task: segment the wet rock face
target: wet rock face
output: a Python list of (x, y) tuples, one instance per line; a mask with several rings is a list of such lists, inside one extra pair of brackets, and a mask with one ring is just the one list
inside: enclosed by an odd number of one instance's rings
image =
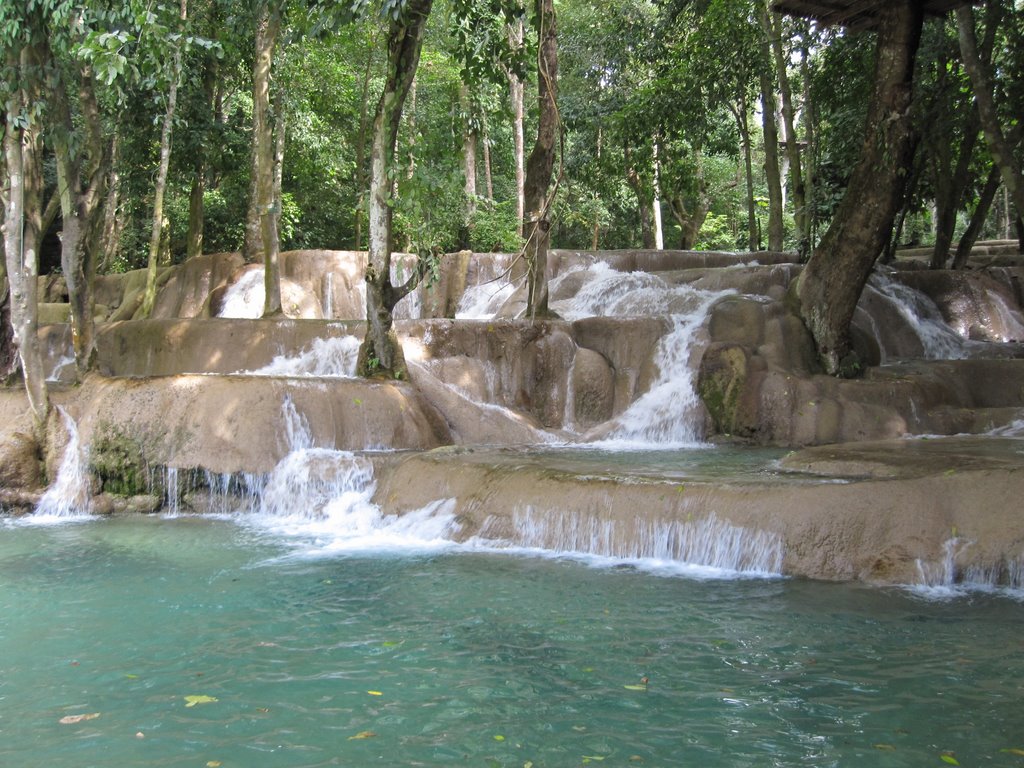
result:
[(23, 432), (11, 432), (0, 435), (0, 488), (29, 490), (42, 488), (43, 482), (42, 462), (39, 443), (30, 435)]

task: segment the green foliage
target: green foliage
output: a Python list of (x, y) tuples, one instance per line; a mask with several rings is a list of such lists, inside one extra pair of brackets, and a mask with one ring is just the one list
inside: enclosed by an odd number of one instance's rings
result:
[(475, 252), (509, 252), (518, 251), (523, 243), (517, 232), (517, 220), (514, 200), (489, 205), (484, 200), (480, 202), (470, 224), (470, 248)]

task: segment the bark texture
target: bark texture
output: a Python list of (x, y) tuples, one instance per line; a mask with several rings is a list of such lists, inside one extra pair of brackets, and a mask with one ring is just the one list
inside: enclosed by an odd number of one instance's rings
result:
[(923, 22), (922, 3), (916, 0), (880, 7), (874, 86), (860, 158), (830, 226), (810, 258), (796, 285), (802, 318), (814, 338), (820, 360), (826, 372), (835, 375), (855, 375), (861, 366), (852, 350), (849, 333), (853, 313), (871, 269), (888, 240), (896, 211), (899, 205), (913, 141), (910, 110), (912, 98), (913, 70)]
[(528, 270), (528, 296), (527, 312), (530, 317), (548, 316), (547, 258), (550, 224), (548, 220), (549, 190), (554, 165), (556, 145), (559, 139), (561, 125), (557, 105), (557, 83), (558, 71), (556, 18), (553, 0), (535, 0), (539, 27), (538, 74), (538, 129), (536, 141), (527, 162), (524, 189), (524, 199), (526, 214), (525, 232), (527, 239), (525, 253)]
[(369, 243), (366, 276), (367, 291), (366, 296), (367, 331), (359, 351), (357, 370), (361, 376), (395, 379), (408, 378), (404, 356), (393, 327), (393, 308), (418, 282), (426, 265), (422, 259), (416, 271), (403, 285), (393, 286), (391, 278), (393, 206), (396, 194), (395, 178), (398, 134), (404, 105), (414, 80), (419, 61), (425, 25), (432, 6), (432, 0), (408, 0), (403, 14), (390, 24), (388, 39), (388, 60), (386, 80), (374, 117), (372, 143), (368, 225)]

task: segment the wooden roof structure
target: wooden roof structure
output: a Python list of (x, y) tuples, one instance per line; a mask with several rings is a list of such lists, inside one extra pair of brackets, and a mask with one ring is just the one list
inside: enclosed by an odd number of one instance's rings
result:
[[(852, 31), (870, 29), (877, 26), (879, 10), (892, 4), (893, 0), (775, 0), (772, 10), (789, 15), (812, 19), (824, 26), (842, 26)], [(944, 15), (959, 6), (969, 3), (973, 0), (916, 0), (923, 3), (925, 14), (939, 16)]]

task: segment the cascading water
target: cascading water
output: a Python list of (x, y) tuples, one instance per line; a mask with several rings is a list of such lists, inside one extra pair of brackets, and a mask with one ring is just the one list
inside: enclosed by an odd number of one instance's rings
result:
[(516, 290), (515, 285), (504, 276), (493, 281), (467, 287), (460, 300), (455, 315), (455, 319), (492, 319)]
[(970, 591), (999, 591), (1011, 597), (1024, 598), (1024, 551), (1018, 557), (985, 566), (974, 565), (961, 569), (956, 561), (975, 543), (962, 537), (954, 536), (944, 542), (941, 557), (936, 561), (916, 560), (919, 582), (912, 586), (913, 590), (927, 597), (940, 598), (954, 597)]
[(360, 342), (356, 336), (348, 336), (315, 339), (310, 346), (293, 356), (278, 355), (269, 364), (258, 369), (241, 372), (248, 375), (312, 377), (323, 378), (354, 378)]
[(636, 519), (628, 522), (611, 520), (591, 514), (542, 512), (528, 507), (517, 511), (513, 520), (516, 543), (522, 546), (550, 549), (562, 554), (587, 554), (632, 562), (645, 561), (647, 568), (682, 569), (693, 575), (718, 576), (725, 574), (741, 574), (763, 576), (779, 575), (782, 567), (784, 547), (781, 537), (767, 532), (746, 529), (718, 519), (714, 514), (700, 520), (685, 521)]
[(57, 407), (68, 432), (69, 438), (56, 479), (49, 487), (41, 498), (32, 517), (34, 521), (57, 520), (86, 517), (90, 515), (92, 510), (90, 489), (91, 481), (88, 471), (88, 449), (81, 444), (77, 425), (65, 410)]
[(265, 300), (264, 274), (262, 269), (253, 269), (246, 272), (226, 290), (218, 316), (223, 318), (256, 319), (262, 317)]
[(597, 444), (619, 449), (690, 447), (703, 440), (703, 407), (695, 387), (695, 361), (692, 356), (711, 307), (721, 298), (732, 293), (707, 291), (684, 284), (674, 285), (651, 273), (620, 273), (599, 262), (587, 268), (583, 285), (573, 298), (553, 303), (553, 307), (566, 319), (573, 320), (595, 316), (668, 316), (672, 329), (660, 340), (655, 355), (658, 377), (651, 387), (617, 418), (610, 430), (603, 429)]
[[(923, 357), (927, 359), (962, 359), (968, 356), (964, 339), (948, 326), (935, 302), (923, 293), (880, 272), (874, 272), (869, 279), (868, 287), (892, 305), (904, 319), (920, 340), (923, 351)], [(881, 347), (883, 339), (878, 335), (878, 341)]]

